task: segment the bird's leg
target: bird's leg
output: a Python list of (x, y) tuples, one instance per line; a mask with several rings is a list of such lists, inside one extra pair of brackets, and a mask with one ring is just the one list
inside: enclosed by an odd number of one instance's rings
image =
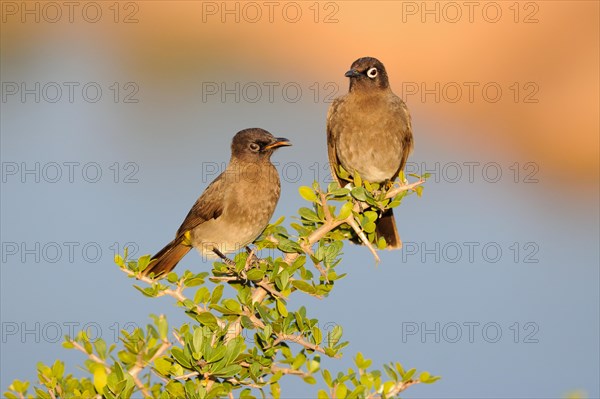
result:
[(231, 266), (235, 266), (237, 264), (232, 260), (230, 259), (226, 256), (218, 249), (215, 247), (213, 247), (212, 250), (216, 255), (224, 261), (227, 265)]
[(261, 259), (256, 256), (253, 249), (252, 250), (249, 246), (245, 246), (245, 248), (248, 254), (248, 258), (247, 265), (250, 266), (253, 264), (260, 262)]

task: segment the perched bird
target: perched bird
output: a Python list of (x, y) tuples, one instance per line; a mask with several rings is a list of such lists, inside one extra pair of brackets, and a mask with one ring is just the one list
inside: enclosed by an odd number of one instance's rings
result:
[(177, 232), (176, 237), (153, 257), (143, 274), (148, 275), (152, 273), (157, 276), (170, 272), (193, 246), (206, 258), (212, 258), (236, 251), (255, 240), (262, 232), (272, 216), (280, 195), (280, 182), (278, 172), (269, 159), (278, 147), (291, 145), (288, 139), (275, 137), (264, 129), (252, 128), (239, 131), (232, 140), (230, 161), (227, 167), (206, 189), (193, 206)]
[[(338, 174), (340, 165), (350, 174), (358, 173), (362, 179), (374, 183), (388, 183), (394, 180), (404, 168), (409, 154), (413, 147), (413, 139), (410, 115), (405, 103), (392, 92), (384, 65), (376, 59), (369, 56), (356, 60), (345, 74), (350, 80), (349, 93), (335, 99), (329, 109), (327, 119), (327, 133), (328, 153), (332, 174), (343, 187), (346, 183)], [(376, 223), (376, 236), (384, 238), (389, 249), (401, 248), (401, 242), (397, 231), (392, 209), (383, 213)]]

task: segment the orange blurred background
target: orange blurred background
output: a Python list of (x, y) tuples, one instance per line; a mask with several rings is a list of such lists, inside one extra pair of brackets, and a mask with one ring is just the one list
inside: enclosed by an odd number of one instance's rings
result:
[[(121, 3), (118, 17), (107, 1), (102, 6), (103, 17), (92, 30), (86, 29), (83, 34), (101, 46), (122, 54), (123, 68), (156, 83), (184, 82), (197, 79), (217, 68), (231, 75), (239, 71), (251, 72), (266, 79), (339, 81), (343, 93), (346, 83), (342, 75), (353, 60), (366, 55), (379, 57), (387, 66), (394, 91), (405, 98), (411, 109), (422, 109), (421, 115), (442, 124), (458, 122), (466, 128), (447, 136), (442, 129), (436, 131), (442, 144), (468, 146), (483, 154), (499, 151), (538, 162), (552, 175), (582, 184), (598, 180), (599, 122), (599, 1), (483, 2), (411, 2), (246, 2), (145, 1)], [(32, 21), (36, 15), (22, 15), (21, 2), (3, 2), (3, 51), (33, 52), (41, 40), (52, 40), (53, 36), (72, 35), (76, 24), (86, 24), (78, 7), (73, 13), (74, 24), (44, 22), (43, 1), (40, 6), (41, 23), (21, 23), (20, 17)], [(496, 104), (485, 100), (482, 88), (488, 82), (497, 82), (503, 90), (500, 99)], [(421, 98), (421, 85), (435, 92), (436, 81), (441, 102), (436, 103), (434, 93)], [(464, 82), (477, 82), (472, 103)], [(403, 82), (419, 92), (408, 95), (402, 92)], [(463, 88), (461, 100), (454, 102), (457, 86)], [(67, 17), (67, 9), (62, 6), (62, 23)], [(449, 83), (448, 93), (441, 89)]]

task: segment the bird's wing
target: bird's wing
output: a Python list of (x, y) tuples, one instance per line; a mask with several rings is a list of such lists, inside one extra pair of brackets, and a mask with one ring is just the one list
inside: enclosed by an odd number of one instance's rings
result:
[(222, 173), (209, 185), (195, 203), (184, 220), (177, 233), (177, 236), (184, 234), (188, 231), (208, 220), (217, 218), (222, 214), (224, 206), (225, 184), (224, 174)]
[(413, 137), (411, 116), (405, 103), (401, 98), (394, 95), (391, 103), (393, 111), (397, 114), (397, 118), (401, 121), (400, 128), (396, 133), (400, 136), (402, 144), (402, 156), (400, 166), (395, 175), (396, 176), (403, 170), (406, 164), (408, 157), (412, 151), (414, 144)]
[(337, 155), (336, 143), (339, 132), (340, 121), (338, 119), (338, 109), (344, 100), (343, 97), (338, 97), (333, 102), (329, 108), (327, 116), (327, 142), (329, 163), (331, 171), (332, 177), (338, 182), (341, 187), (344, 185), (338, 175), (339, 161)]

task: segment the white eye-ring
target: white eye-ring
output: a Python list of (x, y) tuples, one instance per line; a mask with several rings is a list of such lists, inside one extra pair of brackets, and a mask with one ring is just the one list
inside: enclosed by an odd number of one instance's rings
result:
[(251, 143), (249, 147), (250, 147), (251, 150), (256, 152), (257, 151), (261, 148), (260, 147), (259, 145), (255, 143)]
[(378, 72), (377, 68), (373, 67), (367, 71), (367, 76), (371, 78), (375, 78), (377, 76)]

